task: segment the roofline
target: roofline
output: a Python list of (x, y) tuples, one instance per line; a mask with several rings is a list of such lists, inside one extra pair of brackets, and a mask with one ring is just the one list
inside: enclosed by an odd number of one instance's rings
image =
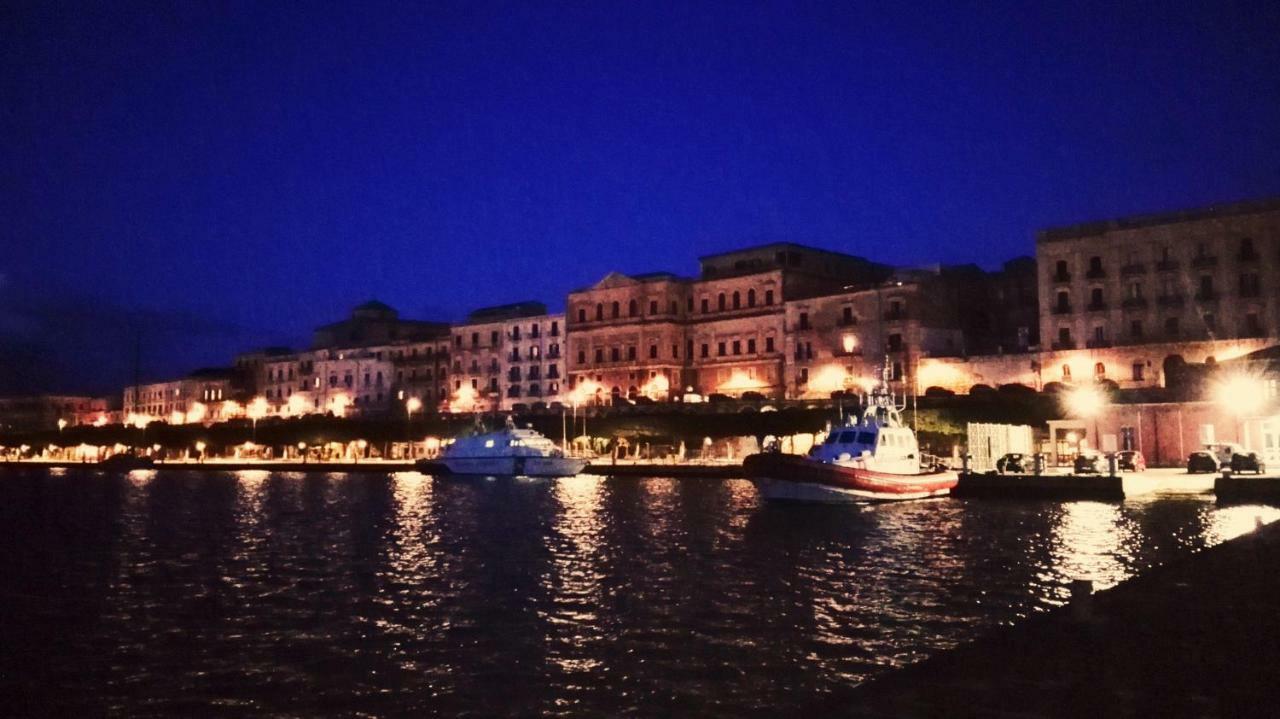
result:
[(770, 247), (791, 247), (811, 251), (845, 256), (864, 261), (869, 261), (864, 257), (847, 253), (842, 251), (823, 248), (790, 241), (776, 241), (763, 243), (735, 249), (704, 255), (698, 257), (699, 262), (711, 259), (758, 250)]
[(1043, 229), (1037, 232), (1037, 243), (1080, 238), (1101, 235), (1108, 232), (1217, 218), (1255, 214), (1280, 210), (1280, 197), (1265, 197), (1224, 203), (1220, 203), (1188, 209), (1158, 213), (1136, 214), (1122, 217)]

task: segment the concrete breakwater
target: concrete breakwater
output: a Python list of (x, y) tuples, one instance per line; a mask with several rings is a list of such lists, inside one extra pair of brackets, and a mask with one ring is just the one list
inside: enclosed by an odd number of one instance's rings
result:
[(888, 674), (830, 699), (830, 708), (858, 717), (963, 717), (976, 716), (1065, 717), (1071, 716), (1202, 717), (1275, 716), (1274, 700), (1280, 693), (1280, 612), (1276, 612), (1276, 597), (1280, 595), (1280, 574), (1270, 569), (1280, 563), (1280, 525), (1275, 524), (1142, 574), (1096, 595), (1081, 590), (1068, 606), (991, 633), (985, 637)]

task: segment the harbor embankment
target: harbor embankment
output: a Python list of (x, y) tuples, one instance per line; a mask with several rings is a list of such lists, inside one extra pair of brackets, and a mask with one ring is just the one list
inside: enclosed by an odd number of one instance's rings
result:
[(1271, 569), (1280, 563), (1280, 524), (1272, 525), (1151, 570), (1106, 591), (1090, 594), (1082, 590), (1067, 606), (994, 631), (984, 637), (831, 697), (832, 708), (857, 717), (1078, 717), (1082, 716), (1179, 717), (1274, 716), (1274, 701), (1280, 690), (1280, 614), (1276, 609), (1276, 597), (1280, 596), (1280, 574)]

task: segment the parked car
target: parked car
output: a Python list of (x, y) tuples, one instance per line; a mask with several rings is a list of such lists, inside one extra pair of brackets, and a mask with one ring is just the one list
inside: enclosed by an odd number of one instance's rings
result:
[(1144, 456), (1140, 451), (1132, 450), (1124, 450), (1117, 453), (1116, 458), (1117, 470), (1121, 471), (1142, 472), (1146, 471), (1147, 467)]
[(1033, 468), (1030, 457), (1021, 453), (1007, 453), (998, 459), (996, 465), (997, 472), (1001, 474), (1021, 473), (1025, 473), (1029, 471)]
[(1076, 457), (1073, 468), (1074, 473), (1079, 474), (1098, 474), (1107, 473), (1109, 469), (1108, 463), (1106, 457), (1100, 451), (1089, 449), (1084, 450)]
[(1212, 452), (1205, 450), (1200, 450), (1191, 453), (1188, 458), (1186, 468), (1188, 473), (1212, 473), (1217, 471), (1219, 466), (1216, 457)]
[(1213, 455), (1217, 465), (1215, 471), (1224, 467), (1229, 467), (1233, 456), (1237, 454), (1248, 454), (1242, 445), (1235, 443), (1223, 442), (1217, 443), (1206, 444), (1203, 449)]
[(1265, 472), (1265, 464), (1255, 452), (1240, 452), (1232, 455), (1230, 462), (1230, 468), (1233, 473), (1248, 472), (1252, 472), (1259, 475)]

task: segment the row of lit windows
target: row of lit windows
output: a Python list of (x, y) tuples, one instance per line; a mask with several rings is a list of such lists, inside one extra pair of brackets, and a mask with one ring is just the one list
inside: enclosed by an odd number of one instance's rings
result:
[[(716, 297), (715, 310), (720, 312), (756, 307), (759, 303), (756, 289), (748, 289), (745, 295), (739, 291), (728, 293), (721, 292)], [(618, 319), (622, 317), (621, 302), (613, 301), (608, 306), (608, 319)], [(640, 318), (640, 303), (633, 299), (628, 302), (626, 318)], [(606, 320), (606, 304), (596, 303), (594, 313), (594, 320), (601, 321)], [(704, 296), (699, 300), (701, 313), (706, 314), (711, 312), (711, 296)], [(766, 289), (763, 294), (763, 306), (772, 306), (775, 301), (774, 289)], [(658, 316), (660, 306), (658, 300), (649, 300), (648, 316)], [(580, 306), (577, 310), (577, 321), (583, 323), (588, 322), (588, 309)], [(671, 300), (668, 306), (669, 310), (667, 314), (671, 316), (678, 314), (680, 306), (676, 300)], [(687, 311), (693, 313), (695, 305), (695, 299), (691, 297), (687, 299)]]
[[(1258, 260), (1259, 256), (1252, 238), (1244, 237), (1239, 240), (1236, 259), (1244, 263)], [(1095, 279), (1105, 277), (1106, 274), (1102, 256), (1091, 256), (1088, 261), (1087, 278)], [(1067, 260), (1057, 260), (1050, 279), (1058, 283), (1071, 280), (1070, 265)], [(1175, 269), (1176, 263), (1168, 246), (1161, 246), (1156, 256), (1157, 269)], [(1191, 260), (1193, 264), (1200, 262), (1217, 262), (1216, 256), (1209, 255), (1206, 243), (1197, 243), (1196, 253)], [(1138, 252), (1132, 251), (1127, 254), (1126, 264), (1121, 270), (1137, 270), (1141, 265), (1141, 257)]]

